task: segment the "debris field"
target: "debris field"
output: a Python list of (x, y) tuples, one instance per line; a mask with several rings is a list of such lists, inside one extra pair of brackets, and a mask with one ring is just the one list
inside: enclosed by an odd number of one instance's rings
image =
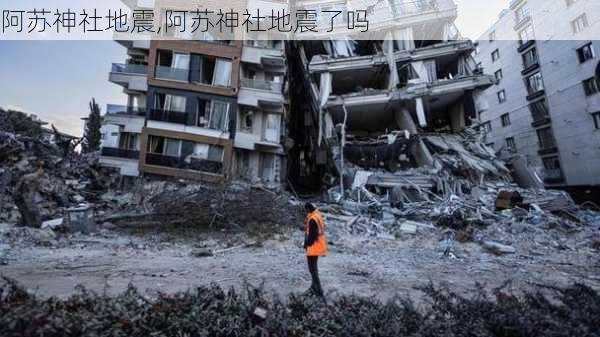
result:
[[(147, 176), (128, 182), (107, 168), (99, 167), (96, 155), (80, 155), (59, 141), (47, 139), (38, 133), (26, 134), (35, 122), (20, 119), (21, 129), (5, 122), (0, 130), (0, 274), (9, 278), (0, 292), (2, 316), (14, 335), (22, 333), (33, 316), (40, 320), (30, 328), (45, 335), (92, 335), (102, 327), (111, 326), (115, 333), (142, 335), (154, 330), (164, 335), (204, 333), (208, 335), (295, 335), (312, 330), (315, 318), (306, 313), (324, 309), (313, 302), (293, 295), (283, 302), (274, 297), (303, 292), (310, 282), (302, 247), (303, 204), (308, 200), (317, 204), (325, 217), (330, 255), (320, 260), (321, 279), (330, 302), (328, 325), (319, 335), (432, 335), (445, 329), (458, 336), (477, 330), (479, 335), (506, 335), (508, 329), (541, 335), (555, 331), (592, 335), (592, 311), (598, 310), (600, 282), (600, 210), (592, 203), (577, 206), (567, 193), (515, 184), (511, 170), (473, 134), (422, 136), (432, 153), (434, 166), (391, 171), (345, 165), (354, 178), (342, 188), (333, 185), (321, 195), (299, 196), (293, 191), (274, 190), (242, 182), (217, 185)], [(108, 314), (90, 326), (76, 326), (69, 320), (86, 320), (91, 311), (108, 313), (114, 308), (130, 308)], [(265, 309), (267, 317), (249, 320), (257, 306)], [(222, 313), (222, 325), (198, 325), (194, 322), (211, 321)], [(555, 287), (552, 300), (534, 292)], [(183, 310), (195, 316), (160, 324), (169, 317), (182, 317)], [(387, 315), (398, 325), (382, 326), (378, 319)], [(259, 291), (251, 287), (247, 297), (235, 294), (247, 290), (246, 282), (263, 288)], [(102, 295), (87, 292), (72, 295), (79, 284)], [(356, 317), (361, 319), (338, 321), (336, 317)], [(410, 296), (419, 307), (408, 305)], [(63, 314), (72, 307), (74, 316)], [(234, 291), (225, 292), (212, 284)], [(571, 314), (558, 317), (561, 310)], [(533, 326), (534, 320), (547, 323)], [(504, 290), (488, 295), (501, 286)], [(430, 281), (434, 286), (423, 288)]]

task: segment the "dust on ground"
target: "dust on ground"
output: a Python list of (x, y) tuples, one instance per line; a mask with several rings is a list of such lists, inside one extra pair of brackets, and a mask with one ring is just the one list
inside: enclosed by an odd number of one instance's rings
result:
[[(256, 285), (263, 284), (267, 291), (280, 294), (305, 291), (309, 286), (310, 280), (302, 247), (303, 233), (292, 226), (268, 233), (224, 230), (217, 231), (188, 228), (163, 229), (155, 227), (143, 229), (104, 228), (94, 234), (56, 234), (50, 230), (40, 230), (4, 224), (0, 226), (0, 250), (4, 251), (4, 262), (0, 274), (14, 279), (33, 292), (43, 297), (54, 296), (65, 297), (73, 293), (78, 284), (94, 291), (116, 295), (124, 291), (130, 283), (152, 296), (159, 292), (172, 293), (212, 283), (239, 288), (246, 282)], [(502, 286), (506, 282), (519, 292), (542, 284), (564, 286), (578, 281), (600, 290), (600, 266), (598, 251), (588, 245), (577, 245), (582, 240), (574, 233), (560, 243), (531, 241), (526, 244), (513, 243), (517, 253), (498, 256), (487, 251), (475, 242), (457, 243), (449, 255), (445, 255), (438, 232), (434, 229), (420, 228), (417, 234), (384, 239), (346, 234), (337, 234), (329, 246), (329, 255), (319, 260), (321, 281), (327, 294), (355, 294), (386, 299), (398, 294), (407, 294), (417, 298), (421, 293), (416, 288), (428, 280), (446, 285), (452, 290), (462, 293), (475, 289), (474, 284), (479, 283), (490, 289)]]

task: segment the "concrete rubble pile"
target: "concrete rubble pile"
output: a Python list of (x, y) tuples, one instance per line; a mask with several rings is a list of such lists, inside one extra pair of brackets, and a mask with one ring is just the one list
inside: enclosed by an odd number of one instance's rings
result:
[(339, 185), (328, 190), (328, 202), (320, 205), (334, 235), (340, 230), (347, 233), (392, 239), (425, 232), (439, 233), (443, 241), (477, 241), (485, 249), (496, 254), (515, 253), (514, 247), (500, 242), (515, 243), (523, 232), (529, 231), (545, 235), (544, 239), (537, 237), (538, 241), (553, 242), (560, 249), (560, 242), (569, 233), (580, 232), (578, 245), (591, 246), (598, 238), (597, 233), (600, 228), (600, 210), (594, 205), (588, 205), (596, 211), (588, 211), (578, 206), (566, 192), (539, 188), (523, 188), (513, 182), (514, 171), (510, 170), (504, 162), (497, 158), (493, 151), (479, 140), (475, 132), (469, 130), (461, 134), (429, 134), (420, 136), (432, 156), (433, 165), (427, 166), (392, 169), (386, 168), (367, 168), (356, 164), (356, 158), (345, 163), (345, 177), (354, 177), (350, 181), (346, 181), (342, 195)]
[[(73, 147), (65, 144), (71, 143), (70, 139), (62, 141), (56, 137), (47, 138), (42, 132), (30, 130), (39, 124), (30, 120), (26, 123), (27, 129), (22, 132), (5, 120), (0, 126), (0, 222), (16, 223), (39, 228), (43, 222), (63, 217), (67, 209), (93, 203), (97, 208), (111, 207), (99, 197), (117, 182), (118, 177), (106, 171), (98, 165), (98, 158), (96, 154), (81, 155), (73, 151)], [(1, 110), (3, 116), (8, 112)]]
[(150, 222), (162, 225), (175, 225), (194, 226), (210, 228), (252, 228), (283, 227), (293, 224), (303, 223), (303, 206), (294, 196), (284, 192), (276, 193), (261, 186), (238, 182), (219, 185), (196, 183), (184, 181), (147, 180), (139, 184), (131, 197), (131, 207), (126, 207), (125, 211), (103, 217), (104, 221), (116, 223), (146, 223)]

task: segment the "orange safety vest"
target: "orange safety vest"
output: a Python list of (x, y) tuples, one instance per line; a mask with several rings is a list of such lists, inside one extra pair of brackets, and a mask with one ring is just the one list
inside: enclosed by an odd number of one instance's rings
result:
[(324, 233), (325, 225), (323, 218), (319, 210), (315, 210), (307, 215), (305, 222), (305, 236), (308, 236), (309, 228), (309, 224), (310, 220), (314, 220), (317, 224), (318, 228), (318, 235), (316, 241), (310, 246), (306, 248), (306, 256), (325, 256), (327, 253), (327, 245), (325, 235)]

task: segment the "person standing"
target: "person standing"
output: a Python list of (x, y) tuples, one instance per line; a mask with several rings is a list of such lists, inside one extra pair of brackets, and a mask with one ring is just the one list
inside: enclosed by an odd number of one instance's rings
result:
[(319, 210), (311, 203), (306, 203), (305, 206), (307, 213), (306, 219), (304, 225), (305, 238), (304, 247), (306, 252), (309, 270), (312, 280), (311, 286), (308, 292), (311, 292), (320, 297), (324, 296), (319, 277), (317, 264), (319, 256), (326, 256), (327, 252), (327, 245), (324, 231), (325, 225), (323, 218)]

